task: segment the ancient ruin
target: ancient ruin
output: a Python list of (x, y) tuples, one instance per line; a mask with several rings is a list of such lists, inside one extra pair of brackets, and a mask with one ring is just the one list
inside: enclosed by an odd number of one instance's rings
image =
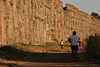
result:
[(47, 42), (58, 42), (62, 39), (64, 39), (70, 35), (73, 30), (76, 30), (80, 37), (85, 38), (91, 34), (92, 31), (94, 35), (95, 34), (100, 34), (100, 20), (97, 19), (82, 11), (70, 4), (66, 4), (65, 8), (67, 9), (65, 10), (63, 10), (63, 4), (61, 0), (0, 0), (0, 44), (12, 44), (19, 43), (35, 45), (41, 45)]

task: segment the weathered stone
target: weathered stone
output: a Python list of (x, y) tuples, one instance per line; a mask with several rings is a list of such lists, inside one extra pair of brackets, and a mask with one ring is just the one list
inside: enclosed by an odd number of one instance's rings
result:
[(78, 34), (79, 36), (80, 34), (80, 37), (84, 38), (88, 37), (91, 33), (92, 31), (94, 35), (96, 33), (100, 34), (100, 29), (99, 31), (100, 24), (100, 20), (97, 20), (97, 19), (82, 11), (81, 11), (77, 8), (70, 4), (66, 4), (66, 10), (64, 10), (65, 18), (66, 18), (67, 28), (69, 29), (67, 29), (69, 32), (70, 33), (66, 35), (68, 35), (72, 33), (72, 31), (76, 30)]
[(63, 10), (62, 1), (60, 0), (0, 0), (0, 44), (12, 44), (19, 43), (35, 45), (41, 45), (47, 42), (58, 42), (62, 39), (64, 39), (71, 34), (73, 30), (76, 30), (80, 36), (82, 36), (84, 38), (88, 35), (89, 35), (91, 31), (93, 31), (100, 34), (100, 29), (99, 31), (100, 24), (100, 20), (98, 20), (84, 12), (79, 10), (79, 9), (69, 4), (66, 5), (66, 10)]

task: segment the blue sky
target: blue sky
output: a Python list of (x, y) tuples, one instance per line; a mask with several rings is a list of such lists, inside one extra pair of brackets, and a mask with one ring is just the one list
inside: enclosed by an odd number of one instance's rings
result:
[(95, 12), (99, 14), (100, 16), (100, 0), (62, 0), (64, 5), (67, 3), (71, 4), (75, 6), (80, 9), (80, 10), (90, 14), (93, 12)]

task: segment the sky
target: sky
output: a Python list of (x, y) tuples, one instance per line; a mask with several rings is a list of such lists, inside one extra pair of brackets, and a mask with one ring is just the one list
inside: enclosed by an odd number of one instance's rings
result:
[(65, 5), (67, 3), (71, 4), (78, 8), (78, 9), (87, 13), (90, 14), (93, 12), (95, 12), (99, 14), (100, 16), (100, 0), (61, 0), (63, 1), (63, 5)]

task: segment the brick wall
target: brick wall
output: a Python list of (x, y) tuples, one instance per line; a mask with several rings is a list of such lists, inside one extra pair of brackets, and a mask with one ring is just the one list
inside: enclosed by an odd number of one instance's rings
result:
[(0, 39), (2, 39), (2, 44), (7, 44), (22, 43), (27, 44), (38, 45), (42, 44), (46, 42), (54, 42), (62, 38), (64, 36), (62, 25), (64, 28), (64, 21), (63, 17), (64, 18), (62, 6), (62, 2), (59, 0), (0, 0), (0, 4), (2, 8), (0, 8), (1, 10), (0, 14), (2, 14), (2, 16), (0, 16), (0, 19), (2, 19), (0, 23), (3, 23), (1, 24), (2, 28), (2, 37), (4, 37)]
[(100, 24), (97, 23), (100, 22), (100, 21), (94, 18), (93, 18), (89, 15), (82, 11), (81, 11), (77, 8), (72, 5), (66, 5), (67, 9), (66, 12), (64, 9), (63, 11), (62, 1), (60, 0), (0, 0), (0, 43), (3, 44), (12, 44), (19, 43), (26, 44), (37, 45), (41, 45), (47, 42), (56, 42), (62, 40), (60, 39), (64, 39), (71, 34), (73, 30), (76, 30), (80, 36), (83, 36), (85, 38), (91, 31), (91, 30), (99, 32), (98, 28), (100, 27)]
[(70, 4), (66, 4), (65, 8), (66, 6), (66, 10), (64, 10), (64, 14), (66, 15), (66, 20), (67, 28), (69, 32), (67, 35), (69, 35), (73, 32), (71, 31), (75, 31), (73, 30), (77, 31), (77, 34), (81, 37), (85, 39), (87, 37), (91, 34), (92, 31), (94, 35), (96, 33), (100, 34), (100, 29), (99, 31), (100, 24), (100, 20), (98, 20), (95, 18), (84, 12), (80, 10), (74, 6)]

